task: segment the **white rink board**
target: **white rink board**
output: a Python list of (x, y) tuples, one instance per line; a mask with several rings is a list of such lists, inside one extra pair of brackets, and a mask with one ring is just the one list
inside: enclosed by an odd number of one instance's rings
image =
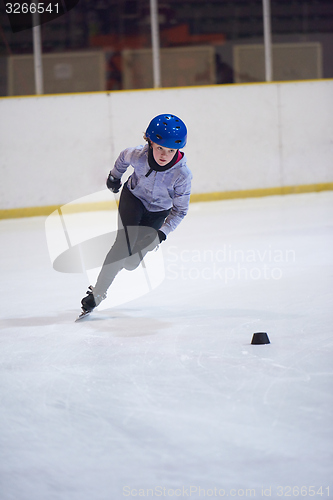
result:
[(121, 149), (143, 143), (143, 134), (151, 118), (160, 113), (172, 113), (181, 117), (188, 126), (188, 144), (185, 149), (189, 166), (194, 175), (192, 192), (198, 194), (329, 182), (333, 182), (333, 79), (305, 82), (195, 87), (169, 89), (0, 99), (0, 172), (2, 181), (0, 185), (0, 209), (54, 205), (67, 203), (105, 188), (105, 179)]
[(108, 100), (105, 94), (87, 94), (83, 95), (71, 95), (9, 99), (0, 100), (0, 126), (1, 176), (3, 180), (0, 187), (1, 208), (41, 206), (57, 204), (63, 200), (72, 201), (82, 193), (89, 194), (95, 190), (94, 186), (103, 184), (106, 171), (111, 161), (111, 151), (110, 130), (108, 118)]
[[(303, 184), (310, 184), (320, 182), (331, 182), (333, 178), (333, 81), (328, 85), (317, 86), (316, 82), (310, 82), (305, 86), (294, 84), (287, 86), (282, 85), (278, 88), (281, 93), (281, 121), (283, 125), (281, 132), (283, 178), (286, 185), (297, 185), (300, 178)], [(302, 126), (297, 126), (298, 122)]]

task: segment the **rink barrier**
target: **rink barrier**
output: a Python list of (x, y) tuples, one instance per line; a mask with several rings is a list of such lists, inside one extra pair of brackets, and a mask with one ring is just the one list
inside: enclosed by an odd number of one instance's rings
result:
[[(192, 194), (190, 198), (190, 203), (228, 200), (233, 199), (239, 199), (296, 194), (319, 192), (333, 190), (333, 183), (319, 183), (319, 184), (288, 186), (246, 190)], [(63, 205), (49, 205), (51, 206), (30, 207), (26, 207), (10, 209), (0, 209), (0, 219), (6, 219), (32, 217), (44, 216), (48, 216), (53, 212), (60, 209)], [(77, 213), (99, 211), (110, 210), (114, 210), (118, 207), (115, 201), (104, 201), (106, 202), (86, 203), (75, 203), (66, 205), (66, 213)]]
[[(332, 182), (332, 102), (333, 79), (290, 82), (269, 82), (138, 90), (17, 97), (0, 99), (0, 148), (1, 152), (0, 167), (2, 178), (0, 193), (0, 218), (35, 216), (51, 212), (56, 207), (99, 191), (105, 186), (105, 176), (117, 155), (128, 146), (140, 143), (145, 127), (152, 115), (175, 110), (180, 116), (184, 116), (190, 132), (186, 154), (193, 176), (192, 201), (199, 201), (275, 195), (282, 193), (280, 186), (314, 185)], [(123, 109), (135, 109), (129, 120)], [(308, 187), (297, 191), (316, 191), (317, 188)], [(298, 192), (293, 188), (283, 188), (284, 192)]]

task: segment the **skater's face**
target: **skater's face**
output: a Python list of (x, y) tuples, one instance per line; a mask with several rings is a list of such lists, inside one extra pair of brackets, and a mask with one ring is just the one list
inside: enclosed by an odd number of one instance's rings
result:
[(174, 156), (177, 150), (175, 149), (171, 149), (163, 147), (153, 142), (152, 141), (153, 156), (158, 165), (163, 166), (170, 162)]

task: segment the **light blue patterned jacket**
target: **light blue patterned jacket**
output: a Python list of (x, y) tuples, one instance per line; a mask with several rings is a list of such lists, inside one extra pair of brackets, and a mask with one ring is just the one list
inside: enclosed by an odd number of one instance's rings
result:
[(120, 179), (130, 165), (133, 167), (134, 171), (129, 178), (127, 185), (129, 189), (143, 204), (147, 210), (153, 212), (172, 209), (161, 228), (163, 232), (167, 235), (176, 228), (186, 215), (188, 211), (190, 197), (192, 173), (187, 166), (185, 155), (174, 165), (169, 169), (163, 172), (159, 172), (154, 170), (147, 176), (146, 175), (150, 170), (148, 159), (148, 145), (124, 149), (120, 154), (111, 172), (112, 176)]

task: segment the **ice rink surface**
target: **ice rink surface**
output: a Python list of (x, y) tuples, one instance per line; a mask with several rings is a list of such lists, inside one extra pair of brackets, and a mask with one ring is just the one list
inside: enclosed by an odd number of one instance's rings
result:
[[(44, 217), (0, 221), (1, 245), (1, 325), (0, 500), (117, 500), (136, 497), (151, 498), (322, 498), (333, 496), (333, 192), (191, 204), (188, 216), (161, 247), (166, 275), (160, 285), (147, 294), (113, 308), (95, 312), (87, 321), (74, 322), (88, 282), (85, 275), (56, 272), (52, 266), (46, 242)], [(270, 345), (251, 345), (253, 332), (268, 332)]]

